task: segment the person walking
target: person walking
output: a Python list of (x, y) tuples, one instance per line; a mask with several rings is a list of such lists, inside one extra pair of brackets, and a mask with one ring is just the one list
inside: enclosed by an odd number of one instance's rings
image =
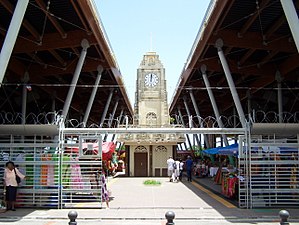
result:
[(172, 180), (175, 181), (177, 181), (178, 182), (180, 174), (180, 164), (179, 160), (175, 160), (173, 166), (174, 169), (173, 172)]
[(186, 167), (187, 177), (187, 181), (192, 182), (192, 173), (193, 165), (193, 161), (191, 157), (192, 156), (188, 156), (186, 162)]
[(174, 161), (172, 157), (171, 155), (167, 161), (168, 176), (170, 181), (171, 182), (172, 182), (172, 178), (174, 171), (174, 166), (173, 168), (174, 162)]
[(107, 209), (109, 209), (109, 194), (107, 186), (105, 173), (103, 173), (101, 177), (101, 184), (102, 184), (101, 188), (102, 202), (106, 202)]
[(179, 166), (179, 180), (182, 181), (182, 176), (184, 167), (184, 163), (183, 163), (182, 159), (178, 160), (180, 161)]
[(24, 179), (25, 179), (25, 175), (24, 175), (16, 168), (14, 163), (11, 161), (10, 161), (6, 163), (6, 167), (4, 171), (4, 186), (6, 190), (6, 194), (5, 198), (6, 202), (6, 206), (7, 210), (10, 210), (15, 211), (15, 204), (17, 193), (18, 182), (17, 181), (17, 175), (21, 180)]

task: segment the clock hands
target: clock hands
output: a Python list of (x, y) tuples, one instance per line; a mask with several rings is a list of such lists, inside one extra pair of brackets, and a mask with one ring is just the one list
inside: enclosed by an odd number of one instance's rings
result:
[(156, 76), (154, 73), (150, 73), (146, 75), (145, 78), (145, 84), (150, 87), (152, 87), (156, 86), (156, 85), (158, 82), (157, 74)]

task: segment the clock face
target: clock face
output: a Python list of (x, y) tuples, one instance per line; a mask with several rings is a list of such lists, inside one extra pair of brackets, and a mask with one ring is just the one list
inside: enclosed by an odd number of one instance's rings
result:
[(158, 84), (159, 80), (157, 75), (153, 73), (150, 73), (146, 75), (145, 78), (145, 85), (148, 87), (154, 87)]

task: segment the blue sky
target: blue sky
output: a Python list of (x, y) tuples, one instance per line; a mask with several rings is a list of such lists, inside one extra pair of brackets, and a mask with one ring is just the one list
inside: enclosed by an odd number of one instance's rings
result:
[(151, 50), (151, 38), (152, 40), (152, 50), (158, 53), (166, 71), (166, 75), (168, 96), (168, 102), (170, 102), (177, 84), (178, 79), (184, 66), (206, 11), (209, 4), (210, 0), (128, 0), (94, 0), (97, 6), (103, 24), (112, 48), (121, 71), (130, 100), (133, 106), (135, 100), (134, 96), (136, 88), (137, 69), (145, 53)]

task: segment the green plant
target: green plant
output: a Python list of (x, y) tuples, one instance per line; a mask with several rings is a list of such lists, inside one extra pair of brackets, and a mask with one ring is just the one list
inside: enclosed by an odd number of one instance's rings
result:
[(147, 180), (142, 183), (145, 185), (161, 185), (161, 182), (156, 180)]

